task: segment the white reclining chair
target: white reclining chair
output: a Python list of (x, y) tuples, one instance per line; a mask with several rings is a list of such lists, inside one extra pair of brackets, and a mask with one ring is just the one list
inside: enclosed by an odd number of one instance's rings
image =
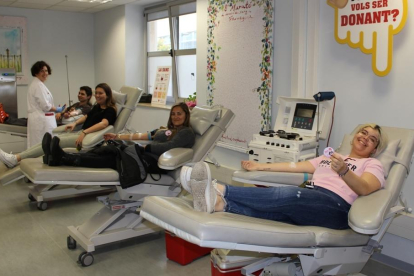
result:
[[(0, 178), (0, 183), (6, 185), (26, 176), (33, 184), (29, 189), (30, 191), (28, 196), (31, 201), (37, 201), (38, 209), (43, 211), (47, 209), (48, 205), (47, 201), (66, 197), (96, 193), (111, 192), (115, 188), (109, 184), (98, 186), (88, 186), (80, 177), (75, 179), (62, 177), (57, 180), (55, 175), (51, 175), (47, 173), (48, 166), (42, 163), (42, 157), (38, 158), (28, 158), (21, 161), (20, 165), (3, 173)], [(118, 116), (114, 125), (111, 125), (102, 130), (87, 135), (83, 141), (83, 148), (87, 150), (92, 148), (103, 141), (103, 134), (112, 132), (118, 133), (124, 130), (136, 107), (142, 92), (141, 88), (123, 86), (119, 92), (113, 91), (113, 96), (116, 102)], [(62, 147), (73, 147), (75, 141), (79, 135), (78, 131), (74, 132), (65, 132), (65, 126), (60, 126), (53, 130), (54, 135), (58, 135), (61, 139), (60, 143)]]
[(137, 209), (142, 205), (143, 198), (148, 195), (177, 196), (181, 190), (179, 177), (181, 168), (184, 164), (196, 162), (203, 160), (215, 146), (234, 118), (234, 113), (230, 110), (218, 107), (212, 108), (203, 108), (195, 107), (191, 113), (191, 124), (196, 134), (195, 144), (192, 149), (176, 148), (168, 151), (161, 155), (158, 161), (159, 168), (168, 170), (168, 174), (162, 174), (160, 180), (154, 181), (149, 175), (143, 183), (124, 189), (120, 186), (118, 172), (111, 169), (98, 169), (60, 166), (56, 167), (50, 167), (34, 160), (24, 160), (21, 166), (24, 173), (32, 182), (52, 182), (56, 184), (70, 184), (75, 183), (79, 185), (116, 186), (117, 192), (108, 196), (98, 197), (99, 202), (104, 203), (104, 207), (83, 224), (77, 227), (69, 226), (68, 249), (75, 249), (78, 242), (86, 251), (79, 255), (79, 260), (84, 267), (92, 264), (94, 259), (91, 253), (97, 246), (160, 231), (158, 227), (142, 219)]
[[(390, 142), (387, 148), (378, 158), (383, 164), (385, 172), (388, 173), (385, 188), (366, 196), (359, 197), (352, 206), (348, 217), (350, 229), (344, 230), (334, 230), (326, 228), (310, 226), (299, 226), (223, 212), (210, 214), (193, 211), (192, 202), (187, 199), (179, 198), (147, 197), (141, 209), (141, 216), (173, 233), (179, 237), (185, 240), (203, 247), (216, 248), (254, 252), (266, 252), (275, 254), (274, 257), (264, 259), (245, 267), (241, 272), (251, 276), (253, 272), (264, 268), (268, 271), (284, 271), (284, 273), (271, 275), (334, 275), (360, 272), (374, 251), (381, 248), (380, 243), (382, 238), (394, 217), (404, 210), (404, 207), (396, 205), (403, 184), (409, 172), (411, 158), (413, 154), (414, 140), (414, 130), (389, 127), (384, 127), (381, 129), (389, 135)], [(234, 175), (235, 180), (266, 185), (274, 183), (299, 185), (310, 176), (304, 174), (238, 171)], [(337, 151), (347, 155), (350, 151), (350, 142), (353, 136), (347, 135), (344, 139), (341, 146)], [(298, 257), (291, 261), (292, 256)]]

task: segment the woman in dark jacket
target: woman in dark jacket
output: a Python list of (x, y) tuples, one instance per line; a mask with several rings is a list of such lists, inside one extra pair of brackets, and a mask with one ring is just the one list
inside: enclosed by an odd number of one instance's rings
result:
[[(109, 133), (104, 135), (104, 140), (152, 140), (153, 142), (145, 146), (141, 146), (146, 153), (151, 153), (154, 157), (158, 157), (163, 153), (174, 148), (190, 148), (194, 145), (195, 139), (195, 135), (190, 125), (190, 113), (187, 105), (183, 103), (175, 104), (171, 109), (167, 127), (169, 128), (146, 133), (122, 134)], [(65, 153), (59, 146), (59, 137), (54, 137), (50, 145), (43, 145), (44, 149), (51, 148), (50, 152), (44, 154), (50, 154), (51, 157), (49, 163), (50, 166), (57, 166), (62, 165), (77, 166), (97, 168), (109, 168), (116, 169), (116, 162), (115, 153), (110, 151), (100, 150), (76, 154)], [(135, 146), (131, 146), (124, 150), (130, 155), (137, 154), (135, 150), (129, 150)]]

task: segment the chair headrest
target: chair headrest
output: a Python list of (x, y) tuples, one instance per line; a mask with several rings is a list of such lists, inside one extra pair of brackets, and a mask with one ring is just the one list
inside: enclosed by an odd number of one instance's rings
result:
[(127, 99), (127, 95), (120, 92), (118, 92), (114, 90), (112, 90), (112, 94), (116, 103), (117, 111), (117, 115), (119, 115), (119, 114), (123, 108), (123, 107), (125, 104)]
[(196, 134), (201, 135), (203, 135), (214, 122), (219, 114), (220, 110), (216, 109), (211, 109), (199, 107), (195, 106), (191, 112), (191, 118), (190, 120), (191, 126)]
[[(386, 178), (387, 177), (393, 163), (397, 158), (396, 156), (397, 154), (398, 147), (400, 143), (400, 139), (394, 139), (396, 140), (389, 141), (387, 146), (378, 156), (374, 157), (379, 160), (383, 166), (384, 170), (384, 174)], [(351, 143), (354, 136), (355, 135), (349, 134), (345, 135), (345, 136), (339, 149), (336, 150), (337, 152), (346, 155), (344, 154), (349, 154), (351, 149)]]

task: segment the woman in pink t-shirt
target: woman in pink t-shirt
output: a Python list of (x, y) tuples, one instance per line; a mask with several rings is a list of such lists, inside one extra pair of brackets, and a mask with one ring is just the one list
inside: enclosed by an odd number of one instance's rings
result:
[(322, 156), (306, 161), (295, 163), (257, 163), (250, 161), (242, 161), (242, 167), (247, 171), (297, 172), (313, 174), (312, 184), (305, 188), (290, 186), (262, 188), (252, 187), (240, 187), (218, 184), (215, 180), (211, 181), (209, 166), (205, 163), (199, 162), (192, 168), (189, 181), (182, 177), (182, 186), (193, 194), (195, 210), (209, 213), (222, 211), (284, 222), (299, 225), (321, 226), (336, 229), (348, 229), (348, 212), (355, 199), (361, 195), (367, 195), (382, 188), (385, 182), (383, 167), (379, 161), (372, 157), (379, 154), (387, 145), (387, 138), (378, 125), (374, 124), (365, 124), (359, 129), (353, 138), (351, 153), (345, 156), (334, 152), (330, 157)]

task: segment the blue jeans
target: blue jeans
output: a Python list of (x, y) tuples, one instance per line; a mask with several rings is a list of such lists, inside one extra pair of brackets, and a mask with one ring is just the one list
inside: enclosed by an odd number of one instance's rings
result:
[(336, 194), (324, 188), (315, 186), (314, 189), (300, 188), (295, 186), (273, 187), (268, 188), (246, 187), (226, 186), (224, 197), (227, 202), (224, 211), (253, 217), (278, 221), (297, 225), (318, 226), (336, 229), (348, 229), (348, 213), (351, 205)]

